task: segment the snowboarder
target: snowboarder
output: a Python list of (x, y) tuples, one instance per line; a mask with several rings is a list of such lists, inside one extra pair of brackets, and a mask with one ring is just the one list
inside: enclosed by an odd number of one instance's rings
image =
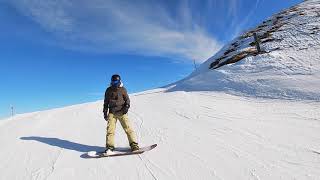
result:
[(127, 135), (128, 140), (132, 151), (136, 151), (140, 149), (139, 148), (136, 138), (135, 134), (129, 122), (128, 118), (127, 113), (130, 107), (130, 100), (127, 91), (123, 85), (120, 75), (116, 74), (111, 77), (111, 81), (110, 85), (105, 92), (104, 104), (103, 108), (104, 118), (107, 122), (106, 142), (106, 146), (105, 153), (108, 154), (112, 154), (115, 147), (114, 144), (114, 137), (116, 125), (117, 120), (119, 120), (122, 127)]

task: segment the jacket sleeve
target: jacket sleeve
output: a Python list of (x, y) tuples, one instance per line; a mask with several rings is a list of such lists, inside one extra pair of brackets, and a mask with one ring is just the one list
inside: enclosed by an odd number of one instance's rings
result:
[(123, 88), (123, 97), (125, 102), (125, 106), (130, 107), (130, 99), (128, 94), (126, 88)]
[(109, 101), (108, 90), (108, 88), (105, 92), (104, 100), (103, 111), (105, 115), (108, 113)]

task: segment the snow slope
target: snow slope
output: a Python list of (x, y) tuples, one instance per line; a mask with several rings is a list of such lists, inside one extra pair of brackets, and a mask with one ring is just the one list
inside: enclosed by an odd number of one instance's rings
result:
[[(96, 159), (85, 159), (83, 155), (87, 151), (103, 149), (105, 138), (105, 123), (102, 116), (102, 101), (46, 111), (20, 115), (8, 120), (1, 122), (0, 131), (1, 152), (0, 154), (0, 180), (29, 179), (153, 179), (320, 179), (320, 121), (320, 102), (273, 100), (248, 98), (213, 92), (160, 92), (154, 91), (139, 94), (131, 95), (132, 105), (129, 115), (141, 145), (149, 145), (153, 143), (158, 143), (158, 147), (150, 152), (137, 156), (132, 156)], [(118, 126), (116, 142), (119, 147), (128, 147), (123, 130)]]
[[(234, 94), (239, 94), (247, 96), (289, 99), (304, 99), (320, 101), (320, 0), (309, 0), (276, 14), (257, 27), (243, 34), (221, 49), (217, 54), (210, 58), (197, 70), (188, 77), (170, 86), (170, 91), (183, 90), (189, 91), (210, 90), (228, 92)], [(260, 45), (263, 52), (257, 54), (253, 36), (253, 32), (257, 33), (261, 41)], [(238, 62), (231, 64), (223, 65), (233, 60)], [(251, 54), (241, 59), (240, 57), (246, 53)]]

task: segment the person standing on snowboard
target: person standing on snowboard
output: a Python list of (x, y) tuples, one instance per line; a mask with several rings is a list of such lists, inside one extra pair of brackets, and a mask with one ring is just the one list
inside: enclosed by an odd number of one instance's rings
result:
[(139, 148), (134, 131), (130, 125), (127, 113), (130, 107), (130, 100), (127, 91), (124, 86), (119, 75), (117, 73), (111, 77), (110, 87), (106, 88), (103, 108), (104, 118), (107, 122), (106, 143), (106, 148), (105, 153), (110, 154), (115, 149), (114, 142), (114, 138), (117, 120), (119, 120), (121, 125), (123, 128), (126, 134), (132, 151), (136, 151), (140, 149)]

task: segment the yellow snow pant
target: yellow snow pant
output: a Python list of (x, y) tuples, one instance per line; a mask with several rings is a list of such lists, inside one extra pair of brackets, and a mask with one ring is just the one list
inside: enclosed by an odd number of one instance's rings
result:
[(116, 126), (117, 120), (119, 120), (127, 136), (129, 143), (130, 144), (134, 142), (137, 143), (134, 131), (133, 130), (129, 123), (129, 120), (127, 114), (121, 115), (115, 115), (111, 113), (109, 113), (108, 117), (107, 121), (108, 119), (106, 138), (106, 147), (115, 147), (114, 144), (114, 137)]

